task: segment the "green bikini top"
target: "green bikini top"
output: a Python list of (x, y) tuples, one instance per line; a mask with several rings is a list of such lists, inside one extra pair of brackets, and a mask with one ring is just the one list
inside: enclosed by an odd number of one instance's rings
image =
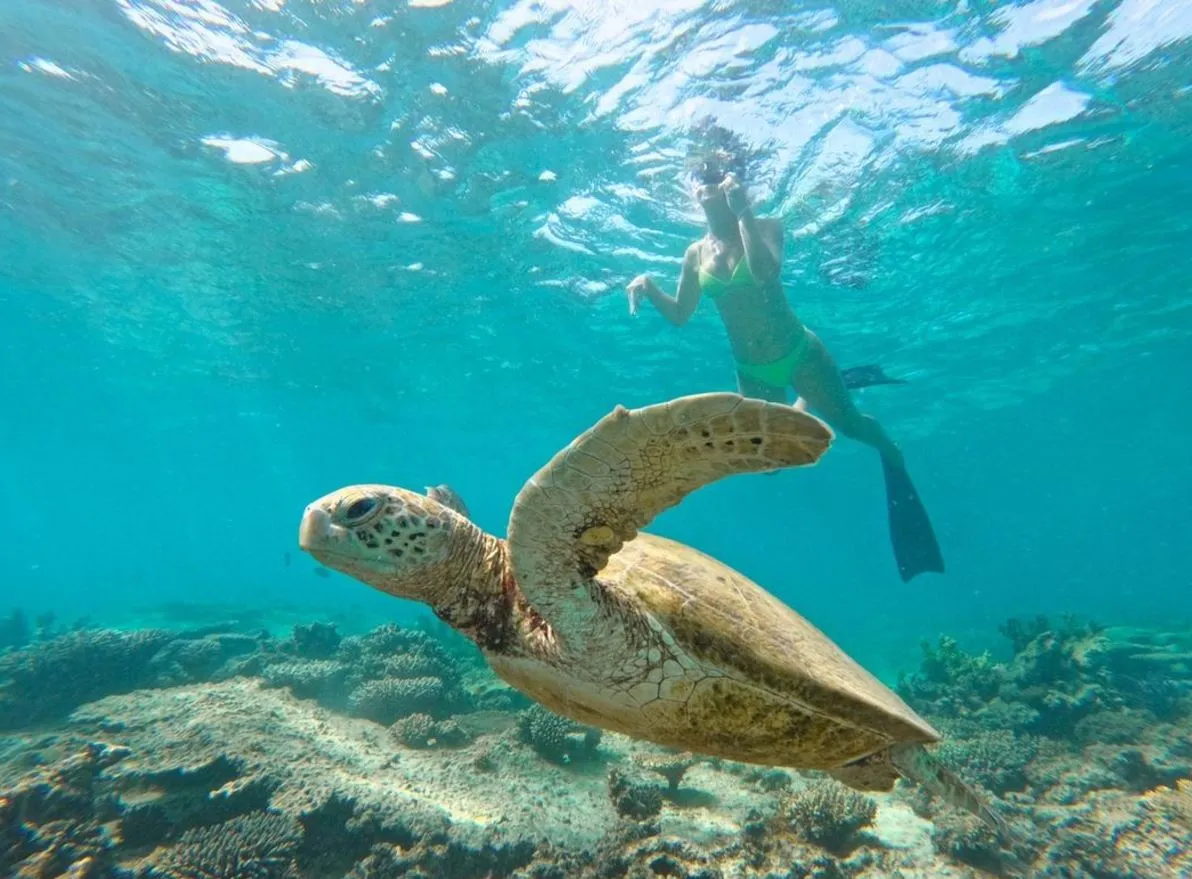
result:
[(718, 277), (709, 272), (701, 265), (698, 272), (698, 276), (702, 293), (712, 299), (715, 299), (732, 289), (755, 286), (756, 282), (749, 268), (747, 259), (743, 254), (737, 263), (730, 277), (726, 280)]

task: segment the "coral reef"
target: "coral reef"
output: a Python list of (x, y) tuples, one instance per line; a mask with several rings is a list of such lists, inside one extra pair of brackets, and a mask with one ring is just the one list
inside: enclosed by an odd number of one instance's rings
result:
[(159, 650), (174, 637), (166, 631), (144, 630), (127, 633), (113, 630), (83, 630), (62, 635), (0, 656), (0, 730), (17, 728), (60, 717), (84, 702), (112, 693), (127, 692), (154, 684), (154, 671), (149, 664)]
[(946, 735), (936, 754), (996, 805), (1014, 832), (1001, 840), (979, 821), (908, 785), (868, 797), (816, 774), (677, 753), (577, 724), (513, 694), (488, 672), (477, 652), (430, 625), (343, 635), (331, 624), (298, 625), (282, 639), (214, 623), (192, 631), (59, 628), (49, 619), (31, 627), (0, 659), (0, 876), (93, 879), (430, 877), (767, 879), (920, 876), (961, 879), (1011, 875), (1070, 879), (1192, 875), (1192, 711), (1188, 657), (1192, 636), (1039, 618), (1005, 624), (1006, 656), (967, 653), (953, 638), (924, 646), (921, 668), (900, 680), (901, 694)]
[[(1029, 621), (1009, 620), (999, 629), (1010, 645), (1010, 659), (996, 662), (988, 653), (969, 655), (952, 639), (943, 637), (937, 646), (925, 645), (921, 670), (900, 679), (899, 693), (947, 736), (937, 752), (978, 788), (1007, 799), (1025, 823), (1027, 837), (1047, 844), (1017, 853), (1035, 862), (1032, 875), (1065, 877), (1160, 875), (1165, 868), (1155, 846), (1142, 845), (1143, 832), (1124, 852), (1121, 840), (1144, 825), (1171, 845), (1192, 843), (1192, 831), (1175, 823), (1147, 824), (1143, 809), (1153, 792), (1192, 776), (1192, 739), (1188, 640), (1171, 634), (1106, 628), (1070, 617), (1054, 622), (1040, 616)], [(1007, 859), (992, 836), (979, 825), (919, 797), (915, 809), (935, 821), (934, 842), (941, 855), (995, 874), (1006, 869)]]

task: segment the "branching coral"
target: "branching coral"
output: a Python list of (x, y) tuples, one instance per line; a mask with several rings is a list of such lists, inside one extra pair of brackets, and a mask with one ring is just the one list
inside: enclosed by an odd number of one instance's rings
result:
[(846, 853), (859, 843), (859, 832), (876, 818), (876, 804), (873, 799), (862, 795), (835, 781), (817, 780), (807, 787), (792, 794), (781, 804), (778, 819), (801, 837), (834, 853)]
[(982, 731), (969, 739), (948, 738), (937, 749), (940, 758), (955, 767), (965, 779), (979, 783), (1000, 796), (1012, 790), (1020, 790), (1026, 783), (1025, 769), (1038, 752), (1038, 740), (1030, 735), (1019, 736), (1008, 730)]
[(295, 856), (303, 835), (302, 826), (290, 816), (272, 812), (258, 811), (213, 826), (190, 829), (183, 834), (176, 845), (156, 851), (150, 858), (153, 874), (164, 879), (289, 879), (298, 875)]
[(658, 785), (649, 783), (631, 774), (626, 773), (614, 767), (609, 772), (607, 779), (609, 797), (617, 814), (632, 821), (645, 821), (658, 815), (662, 806), (662, 793)]
[(519, 738), (548, 760), (558, 763), (570, 763), (588, 759), (596, 754), (602, 734), (599, 729), (582, 726), (567, 718), (549, 711), (537, 704), (520, 713), (518, 721)]
[(389, 726), (400, 718), (416, 713), (440, 714), (443, 709), (441, 704), (445, 689), (442, 679), (432, 677), (415, 678), (387, 678), (366, 683), (354, 691), (349, 700), (351, 713)]
[(470, 736), (454, 720), (437, 721), (428, 714), (416, 713), (403, 718), (394, 723), (389, 730), (395, 739), (408, 747), (414, 748), (457, 747), (468, 743)]

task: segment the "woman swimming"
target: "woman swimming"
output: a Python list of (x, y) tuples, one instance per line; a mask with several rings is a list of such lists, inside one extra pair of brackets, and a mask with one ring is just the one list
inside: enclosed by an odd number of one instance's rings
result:
[(667, 296), (647, 275), (639, 275), (628, 284), (629, 312), (637, 314), (640, 301), (647, 298), (668, 321), (680, 327), (692, 316), (702, 296), (713, 300), (726, 329), (736, 363), (738, 385), (741, 395), (778, 402), (788, 402), (787, 388), (795, 389), (797, 407), (815, 409), (837, 432), (873, 447), (880, 454), (886, 481), (891, 540), (902, 580), (907, 581), (924, 571), (943, 572), (944, 564), (929, 518), (904, 467), (903, 455), (876, 419), (857, 410), (848, 388), (883, 382), (884, 376), (868, 367), (842, 373), (821, 340), (801, 322), (785, 297), (780, 278), (784, 232), (781, 220), (755, 217), (742, 181), (744, 164), (721, 152), (705, 159), (695, 175), (694, 193), (705, 214), (708, 232), (686, 250), (675, 296)]

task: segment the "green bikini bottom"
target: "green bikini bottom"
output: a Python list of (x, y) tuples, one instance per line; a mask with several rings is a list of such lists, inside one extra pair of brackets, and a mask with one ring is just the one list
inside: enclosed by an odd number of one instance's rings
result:
[(787, 354), (777, 360), (766, 363), (748, 363), (737, 361), (736, 366), (739, 375), (756, 381), (770, 387), (784, 389), (790, 386), (793, 373), (807, 355), (810, 345), (810, 333), (805, 328), (800, 334), (793, 347)]

